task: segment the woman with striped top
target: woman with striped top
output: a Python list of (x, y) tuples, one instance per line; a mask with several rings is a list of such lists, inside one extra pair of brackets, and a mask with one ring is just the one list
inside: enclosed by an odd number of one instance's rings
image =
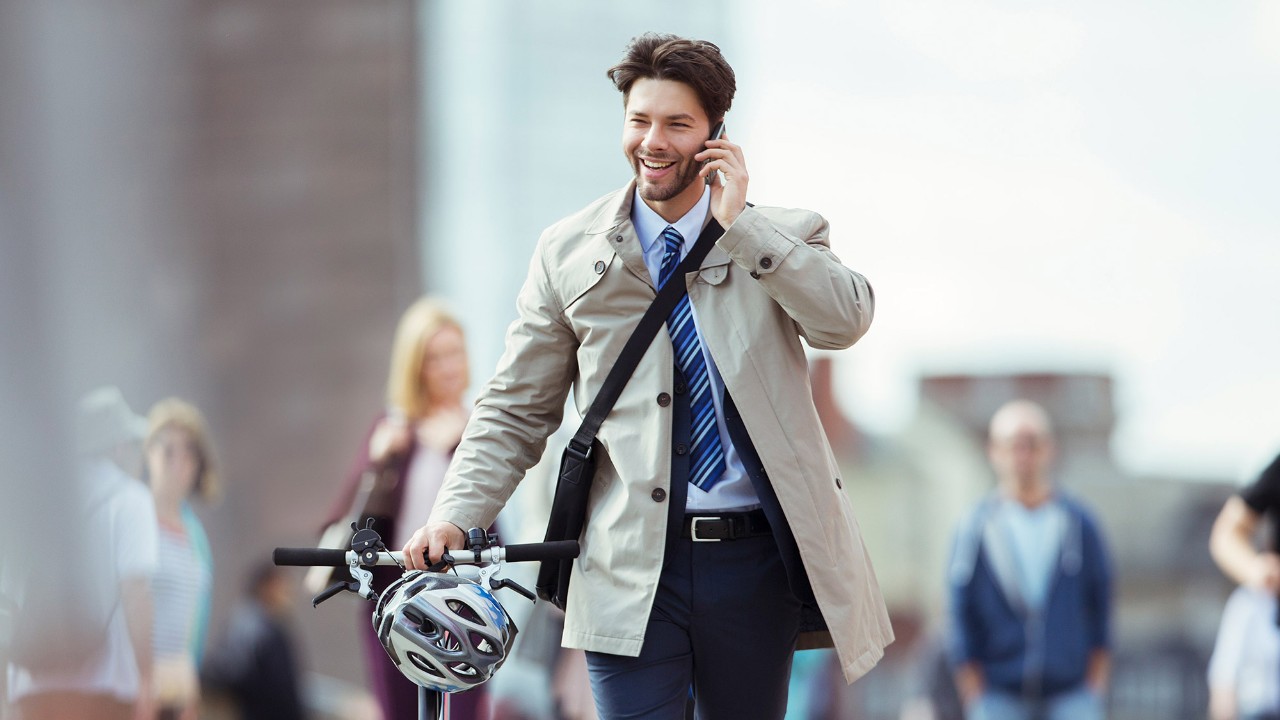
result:
[(159, 530), (159, 569), (152, 579), (154, 602), (153, 649), (155, 664), (154, 682), (161, 720), (193, 720), (198, 717), (200, 695), (197, 669), (205, 638), (212, 584), (212, 559), (204, 529), (191, 507), (190, 499), (213, 500), (219, 491), (206, 424), (198, 409), (184, 401), (171, 397), (156, 404), (149, 413), (149, 431), (146, 443), (146, 473), (155, 501)]

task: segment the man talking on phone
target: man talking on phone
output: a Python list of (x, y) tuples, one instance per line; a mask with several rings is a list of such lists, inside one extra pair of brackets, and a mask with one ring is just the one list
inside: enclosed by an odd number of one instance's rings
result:
[[(622, 150), (635, 178), (544, 231), (535, 249), (499, 367), (480, 397), (430, 517), (403, 548), (408, 569), (424, 568), (464, 542), (463, 528), (488, 527), (558, 425), (569, 389), (581, 414), (589, 406), (634, 328), (665, 281), (686, 283), (688, 290), (647, 350), (598, 434), (597, 465), (566, 611), (564, 646), (585, 649), (597, 708), (602, 718), (681, 719), (691, 687), (700, 720), (783, 718), (791, 659), (795, 649), (834, 646), (848, 683), (872, 669), (893, 637), (880, 591), (812, 398), (803, 342), (820, 349), (849, 348), (869, 329), (875, 307), (870, 284), (831, 253), (826, 220), (811, 211), (749, 205), (745, 152), (722, 127), (736, 90), (734, 72), (713, 43), (650, 33), (631, 40), (621, 61), (607, 72), (623, 98)], [(725, 230), (696, 272), (667, 279), (713, 218)]]

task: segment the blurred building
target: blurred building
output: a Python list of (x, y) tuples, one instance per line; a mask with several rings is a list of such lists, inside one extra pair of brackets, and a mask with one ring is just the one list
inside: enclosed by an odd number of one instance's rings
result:
[[(2, 305), (21, 309), (35, 328), (18, 353), (42, 371), (35, 377), (49, 386), (36, 407), (64, 401), (102, 383), (119, 384), (136, 410), (172, 393), (193, 400), (207, 415), (228, 487), (223, 504), (202, 510), (215, 558), (215, 610), (211, 631), (218, 633), (246, 569), (267, 556), (273, 546), (313, 542), (325, 507), (357, 450), (363, 431), (379, 409), (392, 330), (399, 311), (422, 290), (417, 236), (415, 3), (410, 0), (238, 2), (234, 0), (17, 2), (2, 4), (4, 192), (5, 252), (23, 250)], [(357, 607), (334, 601), (334, 608), (299, 615), (312, 669), (362, 685), (355, 639)], [(70, 445), (52, 443), (57, 426), (30, 449), (47, 460)], [(58, 538), (56, 514), (37, 510), (44, 534)], [(6, 505), (32, 509), (31, 503), (6, 492)], [(38, 387), (4, 374), (5, 387)], [(56, 472), (40, 493), (57, 486)]]

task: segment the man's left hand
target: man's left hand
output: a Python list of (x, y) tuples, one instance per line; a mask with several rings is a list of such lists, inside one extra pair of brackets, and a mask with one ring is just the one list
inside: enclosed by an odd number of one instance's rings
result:
[(707, 148), (694, 156), (695, 159), (706, 163), (699, 174), (705, 178), (708, 173), (712, 174), (710, 206), (712, 214), (724, 229), (728, 229), (746, 207), (747, 190), (749, 179), (741, 147), (729, 141), (726, 134), (719, 139), (706, 141)]

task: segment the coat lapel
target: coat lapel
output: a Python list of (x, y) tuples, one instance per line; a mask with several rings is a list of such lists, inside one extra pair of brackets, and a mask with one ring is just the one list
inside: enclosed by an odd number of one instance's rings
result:
[(587, 235), (605, 235), (610, 245), (628, 270), (643, 281), (652, 289), (653, 282), (644, 260), (642, 248), (631, 219), (631, 208), (634, 196), (635, 185), (634, 179), (618, 197), (614, 204), (605, 206), (588, 227)]

